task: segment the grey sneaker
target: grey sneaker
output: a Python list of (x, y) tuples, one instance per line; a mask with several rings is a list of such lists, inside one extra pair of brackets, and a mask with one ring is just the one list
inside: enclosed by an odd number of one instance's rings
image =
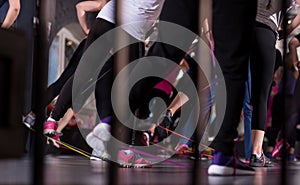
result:
[(149, 161), (145, 159), (138, 154), (133, 152), (130, 150), (120, 150), (118, 153), (118, 162), (120, 166), (120, 167), (129, 168), (147, 168), (152, 167), (152, 163)]
[(25, 124), (28, 128), (32, 128), (33, 127), (35, 123), (35, 119), (36, 119), (34, 114), (30, 113), (28, 114), (24, 117), (23, 118), (23, 124)]
[(250, 166), (253, 167), (272, 167), (273, 165), (271, 160), (264, 155), (264, 153), (262, 153), (261, 157), (257, 157), (257, 155), (253, 154), (251, 155), (250, 160)]

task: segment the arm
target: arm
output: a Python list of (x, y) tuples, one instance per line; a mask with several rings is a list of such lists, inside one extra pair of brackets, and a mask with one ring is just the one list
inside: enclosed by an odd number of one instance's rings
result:
[(205, 36), (209, 42), (211, 49), (214, 50), (214, 41), (212, 33), (212, 30), (210, 28), (209, 22), (207, 18), (206, 17), (203, 23), (203, 28)]
[(107, 1), (96, 0), (94, 1), (84, 1), (77, 4), (76, 5), (77, 14), (78, 20), (85, 35), (88, 35), (89, 31), (89, 30), (86, 19), (86, 13), (89, 12), (93, 12), (100, 11), (106, 2)]
[(204, 38), (205, 38), (209, 45), (212, 50), (214, 49), (214, 41), (213, 39), (211, 27), (212, 23), (212, 8), (213, 6), (212, 1), (208, 0), (204, 0), (199, 4), (201, 5), (200, 12), (200, 16), (201, 20), (200, 20), (202, 24), (201, 23), (203, 33), (202, 33)]
[(1, 24), (1, 28), (3, 28), (7, 29), (11, 27), (11, 26), (14, 22), (19, 14), (20, 10), (20, 1), (18, 0), (9, 0), (9, 8), (5, 18), (2, 25)]

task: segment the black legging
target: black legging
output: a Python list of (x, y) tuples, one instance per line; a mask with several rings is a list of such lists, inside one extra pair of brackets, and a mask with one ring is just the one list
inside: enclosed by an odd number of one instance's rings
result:
[[(104, 66), (99, 75), (101, 78), (97, 81), (96, 86), (95, 92), (96, 102), (97, 111), (100, 118), (101, 119), (105, 118), (109, 116), (113, 116), (113, 114), (111, 102), (111, 93), (113, 81), (113, 65), (114, 59), (113, 61), (113, 56)], [(129, 39), (133, 39), (137, 42), (134, 44), (129, 45), (129, 63), (143, 56), (144, 54), (144, 49), (143, 43), (139, 42), (132, 37)], [(104, 76), (102, 74), (106, 73)]]
[[(286, 124), (286, 132), (287, 140), (291, 147), (294, 147), (295, 143), (296, 131), (296, 126), (299, 116), (295, 105), (297, 104), (293, 96), (294, 95), (285, 95), (285, 96), (281, 93), (279, 93), (274, 96), (272, 107), (272, 125), (268, 142), (268, 146), (270, 146), (274, 147), (276, 143), (276, 141), (277, 137), (280, 141), (281, 137), (282, 136), (278, 136), (279, 133), (282, 127), (282, 124)], [(284, 115), (283, 110), (286, 110), (285, 118), (284, 120)]]
[[(297, 81), (294, 93), (294, 100), (296, 105), (295, 107), (298, 114), (298, 123), (296, 124), (300, 125), (300, 103), (299, 105), (300, 99), (300, 78), (298, 78)], [(300, 141), (300, 129), (296, 129), (296, 141)]]
[[(294, 148), (295, 143), (295, 139), (299, 140), (300, 136), (297, 132), (296, 125), (300, 123), (299, 119), (300, 113), (300, 103), (299, 105), (300, 97), (300, 82), (298, 78), (295, 84), (293, 84), (294, 77), (292, 72), (288, 71), (286, 74), (287, 75), (286, 88), (285, 96), (280, 92), (274, 96), (272, 107), (272, 126), (270, 132), (269, 141), (268, 145), (274, 147), (276, 143), (276, 139), (281, 139), (281, 135), (282, 134), (278, 135), (282, 127), (282, 124), (286, 124), (286, 135), (289, 145)], [(282, 88), (278, 90), (282, 91)], [(284, 114), (283, 110), (286, 110)], [(280, 85), (282, 85), (282, 81), (281, 83)], [(295, 85), (295, 89), (293, 86)]]
[[(170, 22), (184, 27), (188, 29), (196, 34), (198, 33), (198, 0), (165, 0), (159, 19), (159, 20), (164, 21)], [(184, 57), (187, 51), (195, 38), (187, 35), (179, 35), (178, 32), (172, 30), (168, 31), (164, 30), (165, 31), (159, 32), (158, 37), (162, 40), (165, 38), (174, 38), (174, 40), (179, 42), (185, 48), (185, 52), (181, 50), (176, 47), (163, 43), (157, 42), (152, 45), (147, 54), (147, 56), (157, 56), (168, 59), (178, 64)], [(133, 91), (131, 91), (130, 97), (131, 107), (133, 110), (137, 109), (141, 109), (143, 115), (148, 111), (148, 107), (149, 101), (152, 98), (149, 92), (150, 92), (155, 85), (162, 80), (159, 78), (152, 78), (150, 77), (140, 82)], [(169, 67), (167, 63), (161, 63), (161, 68), (165, 70), (166, 77), (175, 69)], [(177, 11), (179, 9), (185, 14), (178, 14)], [(155, 67), (147, 66), (149, 68), (154, 68), (151, 70), (155, 70)], [(158, 30), (162, 29), (158, 24)], [(181, 39), (185, 39), (183, 43)], [(194, 71), (198, 69), (193, 68)], [(187, 95), (191, 98), (191, 96)]]
[(252, 48), (250, 57), (250, 61), (252, 84), (252, 91), (251, 96), (252, 94), (251, 101), (253, 106), (252, 121), (252, 130), (260, 130), (264, 131), (266, 122), (267, 114), (267, 103), (269, 94), (269, 90), (271, 86), (273, 78), (275, 64), (276, 58), (276, 51), (275, 47), (276, 41), (276, 36), (275, 32), (268, 27), (260, 23), (257, 23), (255, 29), (252, 45)]
[[(198, 5), (199, 1), (195, 0), (165, 0), (160, 17), (159, 16), (160, 21), (165, 21), (177, 24), (188, 29), (197, 35), (198, 32), (198, 25), (199, 21), (198, 10)], [(158, 24), (158, 30), (163, 30), (158, 32), (158, 37), (163, 41), (168, 38), (173, 38), (175, 42), (179, 42), (184, 51), (181, 50), (174, 46), (159, 42), (154, 43), (149, 50), (147, 56), (157, 56), (168, 59), (178, 64), (179, 64), (182, 59), (185, 55), (195, 38), (193, 35), (183, 35), (176, 31), (168, 30), (169, 29)], [(147, 114), (149, 102), (154, 96), (158, 96), (160, 94), (151, 94), (153, 87), (162, 80), (160, 78), (150, 77), (137, 84), (135, 90), (131, 91), (130, 98), (132, 104), (131, 108), (134, 110), (135, 108), (139, 110), (139, 114), (143, 115)], [(176, 86), (183, 88), (183, 92), (190, 100), (185, 104), (181, 110), (190, 110), (190, 114), (195, 111), (198, 94), (189, 91), (189, 88), (185, 88), (189, 81), (187, 81), (188, 77), (189, 76), (185, 75)], [(198, 66), (192, 58), (189, 64), (191, 68), (192, 74), (189, 75), (193, 81), (195, 86), (202, 90), (207, 86), (208, 82), (203, 73), (200, 71)], [(203, 96), (201, 96), (198, 102), (202, 108), (200, 111), (200, 119), (203, 124), (200, 129), (204, 130), (206, 121), (210, 106), (210, 89), (206, 88), (207, 90), (202, 91)], [(174, 69), (167, 64), (169, 63), (160, 61), (161, 68), (164, 69), (164, 75), (168, 76)], [(194, 123), (186, 122), (190, 115), (180, 114), (180, 120), (184, 123), (193, 125)], [(149, 69), (155, 70), (158, 66), (147, 66), (148, 71)], [(182, 14), (177, 14), (178, 10), (185, 12)], [(179, 125), (180, 128), (185, 125)], [(151, 60), (155, 60), (152, 57)]]
[[(221, 152), (227, 155), (233, 155), (234, 139), (237, 134), (237, 127), (240, 120), (240, 116), (243, 104), (245, 87), (245, 82), (247, 78), (247, 70), (249, 58), (250, 46), (256, 14), (256, 10), (257, 2), (254, 0), (249, 1), (241, 0), (213, 0), (213, 36), (215, 43), (215, 55), (223, 72), (226, 86), (227, 96), (227, 100), (226, 109), (221, 128), (212, 145), (217, 152)], [(217, 110), (218, 112), (218, 105)]]
[[(83, 39), (76, 49), (69, 62), (67, 66), (64, 70), (63, 72), (58, 79), (47, 88), (47, 92), (46, 93), (44, 103), (40, 106), (45, 107), (52, 102), (52, 100), (59, 94), (62, 89), (64, 85), (67, 81), (75, 72), (79, 62), (84, 50), (85, 42), (86, 44), (86, 39)], [(33, 107), (32, 109), (33, 113), (34, 113), (40, 108)]]
[[(113, 114), (112, 110), (111, 99), (111, 91), (113, 79), (113, 63), (114, 61), (112, 56), (105, 64), (99, 73), (98, 78), (95, 89), (96, 105), (97, 111), (100, 118), (101, 119), (105, 118)], [(67, 82), (64, 86), (61, 92), (57, 102), (54, 109), (51, 114), (51, 117), (56, 120), (59, 120), (64, 114), (72, 105), (72, 90), (74, 74)], [(85, 49), (89, 47), (92, 43), (94, 41), (105, 33), (113, 29), (115, 25), (111, 23), (102, 19), (96, 19), (90, 32), (87, 39)], [(143, 50), (140, 50), (142, 43), (138, 41), (129, 35), (127, 34), (129, 38), (134, 40), (135, 44), (129, 45), (129, 62), (133, 61), (139, 58)], [(107, 46), (113, 45), (113, 38), (103, 37), (103, 47), (99, 48), (101, 50), (105, 53), (109, 53), (110, 49), (112, 49)]]
[[(53, 110), (51, 114), (51, 117), (56, 120), (59, 120), (72, 105), (72, 87), (73, 85), (74, 73), (68, 80), (63, 87), (60, 93), (54, 109)], [(96, 19), (94, 22), (89, 34), (86, 40), (86, 43), (83, 51), (79, 57), (79, 59), (80, 59), (83, 53), (92, 43), (94, 41), (99, 37), (108, 31), (114, 28), (114, 24), (102, 19)]]

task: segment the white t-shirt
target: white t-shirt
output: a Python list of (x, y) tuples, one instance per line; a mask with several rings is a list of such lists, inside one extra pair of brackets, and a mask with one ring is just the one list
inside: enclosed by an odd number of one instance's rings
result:
[[(146, 32), (150, 29), (152, 25), (158, 18), (160, 14), (164, 1), (165, 0), (122, 0), (121, 19), (120, 23), (123, 29), (127, 32), (132, 36), (139, 40), (144, 40)], [(97, 18), (101, 18), (115, 24), (115, 14), (114, 10), (115, 6), (115, 0), (111, 0), (104, 6), (97, 16)], [(135, 24), (129, 24), (133, 22)]]

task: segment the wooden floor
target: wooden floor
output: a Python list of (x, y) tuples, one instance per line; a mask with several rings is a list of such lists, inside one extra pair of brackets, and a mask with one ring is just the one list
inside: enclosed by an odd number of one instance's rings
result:
[[(90, 161), (89, 159), (79, 156), (70, 155), (68, 156), (45, 156), (45, 173), (44, 184), (49, 185), (97, 185), (108, 184), (109, 163), (100, 161)], [(181, 185), (190, 184), (194, 170), (184, 167), (175, 166), (174, 163), (180, 163), (192, 167), (193, 165), (193, 161), (185, 158), (171, 158), (172, 162), (163, 162), (155, 165), (151, 168), (138, 169), (130, 168), (118, 168), (118, 172), (116, 175), (120, 184), (140, 185), (144, 184), (155, 185), (164, 184)], [(245, 185), (262, 185), (266, 184), (275, 185), (280, 184), (281, 170), (279, 163), (275, 163), (275, 167), (265, 168), (256, 168), (256, 172), (255, 176), (216, 177), (207, 175), (207, 168), (210, 162), (211, 161), (201, 161), (200, 169), (197, 173), (200, 182), (197, 184), (222, 185), (228, 184)], [(0, 160), (0, 185), (9, 184), (15, 185), (22, 184), (32, 184), (31, 178), (32, 176), (32, 161), (29, 157), (25, 157), (17, 160)], [(288, 182), (285, 184), (292, 185), (296, 185), (300, 184), (300, 162), (295, 162), (289, 163), (286, 172)]]

